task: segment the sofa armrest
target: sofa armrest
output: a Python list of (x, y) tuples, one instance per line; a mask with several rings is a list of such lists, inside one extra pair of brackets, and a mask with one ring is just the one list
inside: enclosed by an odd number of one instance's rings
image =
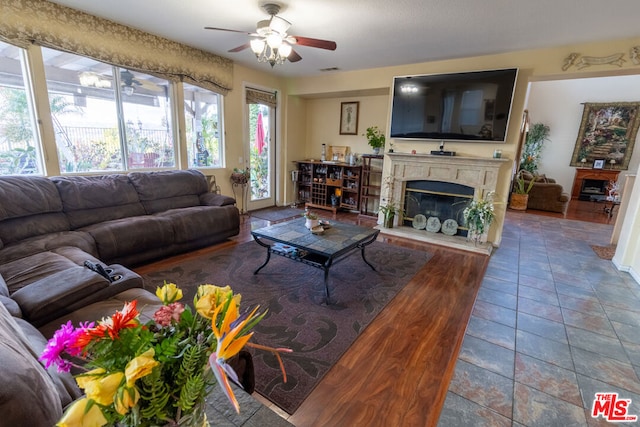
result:
[(22, 317), (22, 313), (20, 308), (17, 302), (10, 298), (2, 295), (0, 295), (0, 303), (2, 303), (7, 310), (13, 317), (20, 318)]
[(236, 200), (231, 197), (219, 194), (211, 193), (204, 193), (200, 195), (200, 204), (208, 206), (222, 206), (231, 205), (235, 204)]
[(25, 286), (12, 294), (12, 299), (16, 301), (20, 307), (25, 318), (32, 322), (42, 318), (47, 318), (67, 311), (69, 306), (75, 302), (91, 295), (109, 286), (109, 281), (98, 274), (86, 268), (77, 266), (56, 273)]

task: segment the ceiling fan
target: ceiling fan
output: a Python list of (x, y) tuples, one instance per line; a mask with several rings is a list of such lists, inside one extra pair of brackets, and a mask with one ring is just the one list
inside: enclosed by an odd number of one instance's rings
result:
[[(125, 69), (120, 69), (120, 81), (123, 92), (131, 97), (137, 88), (143, 88), (149, 91), (158, 92), (164, 91), (162, 87), (147, 80), (137, 78), (133, 73)], [(104, 75), (90, 71), (84, 71), (79, 74), (79, 79), (82, 86), (101, 88), (111, 88), (113, 78), (109, 75)]]
[(292, 24), (278, 15), (281, 8), (279, 4), (271, 3), (267, 3), (261, 6), (265, 12), (270, 15), (269, 19), (259, 21), (255, 32), (248, 32), (236, 30), (212, 27), (205, 27), (205, 29), (240, 33), (249, 35), (251, 39), (249, 42), (228, 51), (233, 53), (238, 52), (250, 47), (260, 62), (268, 62), (272, 67), (277, 64), (282, 64), (286, 60), (293, 62), (301, 61), (302, 57), (292, 49), (292, 45), (306, 46), (330, 50), (335, 50), (337, 46), (336, 42), (325, 40), (292, 35), (286, 33)]

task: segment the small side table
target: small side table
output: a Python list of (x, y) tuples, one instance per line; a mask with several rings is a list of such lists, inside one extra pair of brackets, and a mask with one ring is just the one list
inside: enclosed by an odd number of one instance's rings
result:
[(589, 197), (591, 202), (598, 203), (604, 203), (603, 210), (611, 219), (613, 215), (615, 207), (620, 205), (620, 200), (608, 200), (606, 196), (602, 195), (593, 195)]

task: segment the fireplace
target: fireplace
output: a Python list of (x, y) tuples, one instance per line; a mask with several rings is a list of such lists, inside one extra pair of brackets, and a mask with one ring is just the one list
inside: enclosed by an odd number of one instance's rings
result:
[(474, 196), (474, 188), (466, 185), (441, 181), (419, 180), (413, 180), (405, 182), (404, 203), (404, 218), (403, 225), (419, 230), (427, 227), (424, 219), (437, 218), (436, 224), (442, 225), (448, 220), (454, 221), (458, 226), (455, 234), (466, 238), (467, 230), (464, 226), (463, 212)]
[[(496, 190), (500, 168), (509, 164), (511, 160), (503, 158), (485, 158), (454, 156), (445, 157), (426, 154), (386, 153), (387, 158), (390, 162), (389, 167), (384, 169), (389, 173), (383, 178), (382, 203), (398, 203), (405, 208), (405, 219), (401, 221), (396, 217), (394, 227), (389, 229), (381, 228), (381, 233), (477, 252), (491, 254), (492, 244), (476, 245), (466, 240), (466, 230), (462, 216), (462, 211), (471, 200), (486, 197), (488, 193)], [(431, 232), (426, 229), (417, 229), (412, 225), (416, 215), (423, 215), (427, 218), (434, 216), (442, 223), (447, 219), (454, 219), (459, 226), (454, 236), (440, 232)], [(502, 225), (494, 223), (496, 227)]]

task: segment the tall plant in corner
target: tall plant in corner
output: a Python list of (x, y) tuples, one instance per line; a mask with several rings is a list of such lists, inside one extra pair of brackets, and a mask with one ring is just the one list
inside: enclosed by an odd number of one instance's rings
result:
[(522, 153), (519, 170), (525, 170), (533, 174), (537, 174), (539, 161), (544, 142), (549, 140), (548, 138), (550, 130), (549, 126), (542, 123), (534, 123), (530, 128), (527, 134)]

